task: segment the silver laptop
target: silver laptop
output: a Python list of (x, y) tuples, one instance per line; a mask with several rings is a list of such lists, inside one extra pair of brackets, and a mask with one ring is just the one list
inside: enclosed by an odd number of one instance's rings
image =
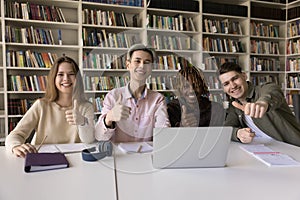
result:
[(154, 168), (185, 168), (208, 167), (223, 167), (225, 166), (233, 128), (231, 127), (176, 127), (172, 128), (154, 128), (153, 137), (153, 151), (152, 158)]

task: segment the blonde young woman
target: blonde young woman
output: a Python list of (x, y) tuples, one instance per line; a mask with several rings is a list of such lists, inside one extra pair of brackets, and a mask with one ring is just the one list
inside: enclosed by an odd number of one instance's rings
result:
[[(19, 157), (24, 157), (28, 152), (33, 153), (37, 152), (36, 145), (40, 144), (45, 137), (44, 143), (75, 143), (79, 142), (90, 143), (95, 140), (94, 133), (94, 122), (93, 120), (94, 112), (92, 104), (87, 101), (84, 96), (83, 81), (77, 64), (71, 57), (63, 56), (56, 60), (49, 73), (45, 96), (42, 98), (35, 101), (35, 102), (19, 122), (13, 131), (12, 130), (5, 140), (6, 149)], [(31, 143), (25, 143), (26, 139), (31, 135), (32, 131), (36, 131)]]

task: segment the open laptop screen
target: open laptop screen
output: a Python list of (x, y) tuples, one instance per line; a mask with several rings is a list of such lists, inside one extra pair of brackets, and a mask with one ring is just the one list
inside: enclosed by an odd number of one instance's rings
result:
[(154, 128), (153, 137), (153, 166), (156, 168), (181, 168), (204, 167), (224, 167), (226, 160), (232, 133), (232, 127), (173, 127), (171, 128)]

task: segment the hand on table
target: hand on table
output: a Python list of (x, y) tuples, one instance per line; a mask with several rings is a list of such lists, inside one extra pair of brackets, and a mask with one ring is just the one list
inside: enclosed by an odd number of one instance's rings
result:
[(18, 157), (23, 157), (23, 158), (25, 157), (27, 153), (36, 153), (38, 152), (36, 148), (32, 145), (30, 143), (26, 143), (26, 144), (19, 145), (14, 147), (12, 150), (13, 154), (17, 156)]

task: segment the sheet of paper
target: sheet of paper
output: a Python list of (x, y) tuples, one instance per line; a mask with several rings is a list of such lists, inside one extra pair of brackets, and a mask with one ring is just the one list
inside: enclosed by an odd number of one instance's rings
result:
[(63, 153), (71, 153), (80, 152), (84, 149), (88, 147), (83, 143), (71, 143), (69, 144), (56, 144), (56, 146), (62, 154)]
[(70, 143), (66, 144), (46, 144), (42, 145), (39, 151), (41, 153), (54, 153), (58, 152), (65, 153), (71, 153), (80, 152), (84, 149), (89, 147), (89, 146), (83, 143)]
[(41, 146), (39, 150), (39, 153), (55, 153), (60, 152), (58, 148), (57, 148), (55, 144), (45, 144)]
[(297, 161), (288, 155), (275, 151), (274, 151), (270, 148), (262, 144), (254, 145), (249, 145), (251, 144), (247, 145), (240, 145), (240, 148), (244, 150), (252, 155), (257, 159), (261, 161), (265, 164), (269, 166), (300, 166), (300, 162)]
[(141, 152), (139, 153), (146, 152), (151, 152), (153, 149), (153, 147), (149, 144), (146, 142), (135, 142), (133, 143), (122, 143), (118, 144), (118, 148), (122, 151), (126, 153), (136, 153)]

